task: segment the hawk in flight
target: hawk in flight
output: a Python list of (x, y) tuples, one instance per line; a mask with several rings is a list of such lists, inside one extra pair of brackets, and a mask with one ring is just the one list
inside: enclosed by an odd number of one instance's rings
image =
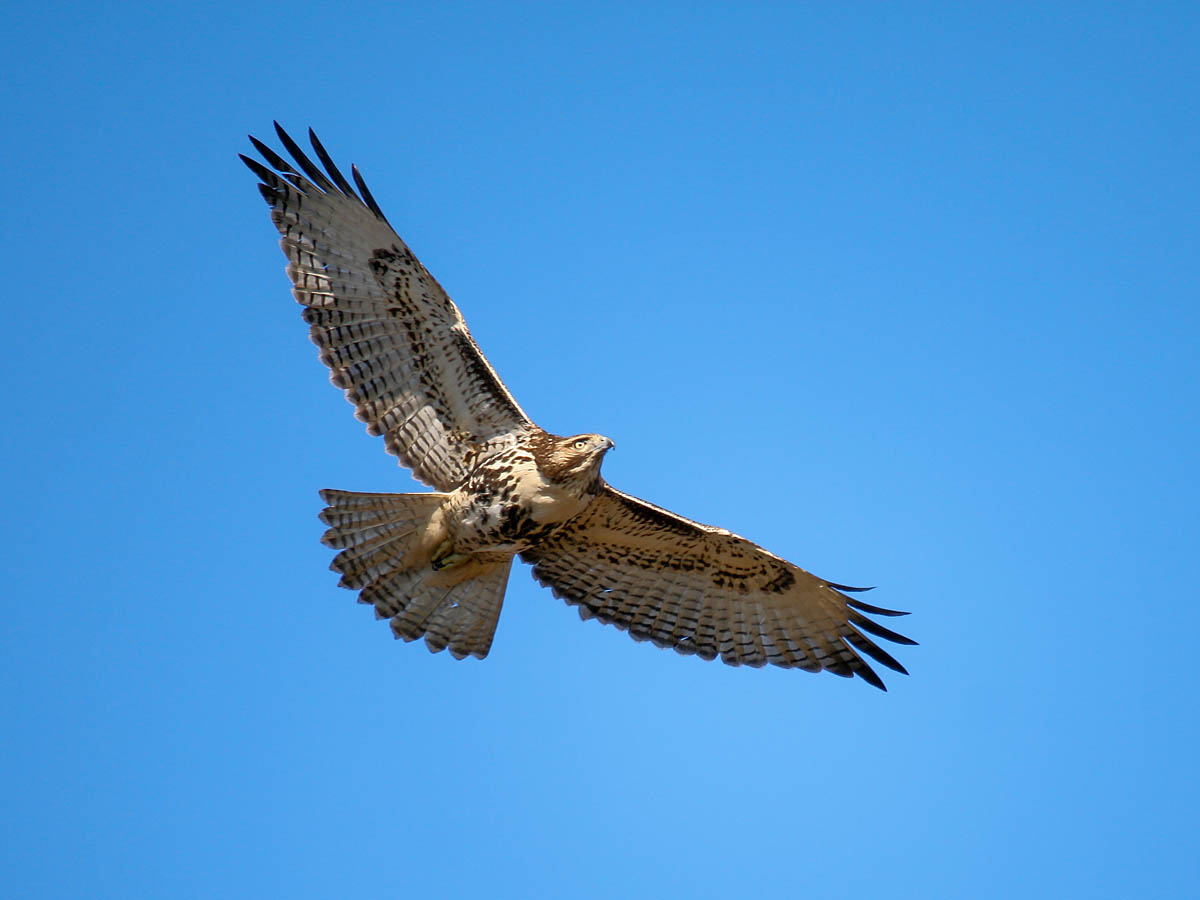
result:
[(881, 690), (884, 684), (863, 656), (903, 674), (906, 670), (869, 636), (904, 644), (916, 643), (866, 617), (903, 615), (847, 596), (858, 589), (826, 581), (726, 530), (692, 521), (612, 488), (601, 476), (601, 463), (614, 441), (596, 433), (560, 437), (537, 426), (520, 407), (476, 345), (457, 306), (391, 227), (354, 166), (350, 185), (310, 129), (309, 136), (320, 167), (276, 124), (277, 134), (293, 163), (251, 136), (266, 164), (241, 156), (258, 178), (288, 262), (287, 272), (321, 358), (371, 434), (384, 437), (387, 449), (434, 491), (396, 494), (323, 490), (324, 543), (338, 551), (330, 567), (406, 641), (423, 636), (430, 650), (484, 658), (491, 645), (514, 555), (533, 566), (533, 577), (589, 618), (612, 624), (638, 640), (734, 665), (776, 666), (860, 677)]

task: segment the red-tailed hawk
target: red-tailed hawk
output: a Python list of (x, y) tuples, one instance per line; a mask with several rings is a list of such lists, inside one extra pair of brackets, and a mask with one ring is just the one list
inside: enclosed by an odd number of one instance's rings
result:
[(406, 641), (423, 636), (430, 650), (482, 658), (489, 652), (514, 555), (531, 564), (534, 577), (581, 612), (657, 645), (735, 665), (770, 665), (854, 676), (886, 689), (860, 653), (900, 673), (906, 669), (863, 633), (906, 645), (916, 643), (865, 617), (904, 615), (855, 600), (841, 592), (862, 590), (825, 581), (727, 530), (694, 522), (612, 488), (600, 475), (602, 459), (614, 442), (598, 433), (560, 437), (542, 430), (526, 415), (475, 344), (458, 308), (390, 226), (354, 166), (354, 190), (310, 130), (309, 136), (323, 172), (277, 124), (277, 134), (299, 170), (260, 141), (250, 138), (271, 168), (241, 156), (258, 178), (290, 265), (286, 268), (321, 358), (371, 434), (384, 436), (387, 449), (435, 492), (398, 494), (323, 490), (324, 543), (339, 550), (330, 567)]

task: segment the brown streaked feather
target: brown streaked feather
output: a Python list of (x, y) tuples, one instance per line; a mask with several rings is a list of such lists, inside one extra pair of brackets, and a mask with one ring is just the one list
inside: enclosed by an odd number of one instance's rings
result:
[(607, 486), (590, 507), (539, 544), (521, 553), (521, 558), (534, 565), (534, 577), (572, 605), (579, 605), (581, 616), (616, 625), (634, 637), (708, 659), (718, 656), (727, 664), (825, 670), (846, 677), (856, 675), (879, 689), (887, 689), (860, 653), (901, 674), (905, 668), (859, 630), (902, 644), (916, 643), (873, 622), (856, 610), (866, 606), (848, 598), (829, 583), (732, 533), (683, 518)]
[(386, 222), (356, 169), (351, 170), (359, 190), (357, 194), (312, 133), (313, 148), (325, 172), (277, 125), (278, 137), (293, 158), (295, 166), (255, 138), (250, 139), (274, 172), (254, 159), (242, 158), (262, 182), (259, 189), (271, 208), (297, 301), (306, 307), (305, 318), (335, 385), (343, 389), (370, 433), (384, 436), (387, 448), (422, 481), (440, 490), (451, 490), (461, 482), (480, 449), (507, 446), (535, 427), (503, 384), (473, 340), (456, 305)]

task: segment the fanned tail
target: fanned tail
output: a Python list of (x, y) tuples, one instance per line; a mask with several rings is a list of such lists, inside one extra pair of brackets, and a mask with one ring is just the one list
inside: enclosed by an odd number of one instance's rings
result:
[(435, 570), (430, 562), (446, 535), (440, 513), (446, 494), (437, 493), (388, 494), (324, 490), (320, 494), (328, 506), (319, 517), (330, 527), (321, 540), (328, 546), (340, 550), (330, 567), (343, 575), (338, 585), (360, 591), (359, 602), (373, 604), (378, 618), (388, 618), (395, 636), (410, 641), (422, 636), (432, 653), (448, 648), (458, 660), (470, 655), (483, 659), (489, 651), (504, 597), (512, 554), (477, 554), (451, 568)]

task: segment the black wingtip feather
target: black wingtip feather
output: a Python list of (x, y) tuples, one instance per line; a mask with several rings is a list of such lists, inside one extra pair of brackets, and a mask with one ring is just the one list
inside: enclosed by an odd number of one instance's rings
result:
[(280, 183), (276, 174), (257, 161), (240, 153), (239, 157), (243, 162), (265, 185), (274, 187)]
[(868, 683), (882, 691), (887, 691), (886, 685), (865, 660), (855, 651), (856, 647), (881, 663), (890, 667), (894, 664), (899, 665), (889, 655), (882, 651), (859, 633), (852, 628), (850, 630), (839, 635), (840, 643), (848, 652), (853, 661), (848, 663), (838, 660), (838, 665), (831, 665), (827, 662), (824, 669), (840, 675), (849, 676), (856, 675)]
[(918, 642), (891, 630), (857, 613), (852, 613), (849, 617), (849, 621), (871, 634), (898, 644), (910, 646), (917, 646)]
[(852, 627), (842, 636), (842, 640), (850, 644), (860, 652), (865, 653), (877, 662), (896, 672), (907, 675), (908, 673), (904, 666), (887, 652), (871, 641)]
[(862, 667), (855, 669), (854, 673), (872, 686), (883, 692), (887, 692), (887, 687), (880, 677), (868, 666), (864, 663)]
[(287, 150), (315, 185), (322, 190), (328, 192), (336, 189), (333, 184), (320, 169), (308, 157), (300, 147), (276, 121), (275, 128), (279, 138)]
[(857, 587), (831, 582), (826, 582), (829, 586), (839, 590), (853, 592), (867, 592), (875, 589), (875, 586), (867, 587)]
[(344, 195), (351, 197), (357, 197), (353, 189), (334, 163), (332, 159), (319, 140), (313, 129), (309, 128), (308, 135), (314, 150), (329, 176)]
[(382, 221), (387, 222), (386, 218), (370, 191), (367, 187), (356, 165), (352, 165), (352, 175), (362, 198), (369, 209), (379, 217)]
[(875, 606), (856, 600), (847, 598), (846, 603), (851, 607), (870, 614), (890, 617), (910, 615), (910, 612), (892, 610)]
[(270, 165), (280, 172), (299, 176), (299, 174), (290, 163), (274, 151), (267, 145), (250, 134), (248, 137), (256, 149)]

